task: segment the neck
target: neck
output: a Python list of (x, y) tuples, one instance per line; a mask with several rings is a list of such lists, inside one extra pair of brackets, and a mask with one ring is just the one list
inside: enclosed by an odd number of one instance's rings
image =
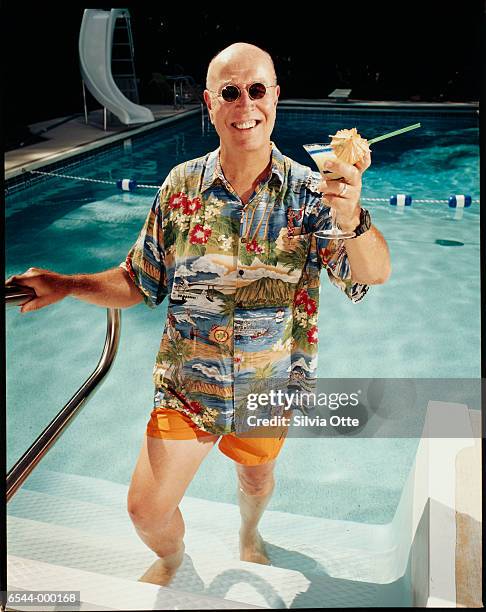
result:
[(220, 159), (221, 167), (226, 178), (238, 193), (255, 188), (258, 183), (268, 171), (269, 166), (271, 162), (271, 143), (257, 151), (230, 151), (221, 144), (220, 153)]

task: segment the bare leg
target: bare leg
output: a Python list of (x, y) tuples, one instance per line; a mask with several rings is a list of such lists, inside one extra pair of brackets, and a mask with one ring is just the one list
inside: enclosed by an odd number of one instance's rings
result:
[(238, 497), (239, 501), (241, 518), (240, 539), (240, 560), (264, 564), (271, 564), (263, 540), (257, 528), (258, 523), (273, 493), (274, 485), (273, 469), (276, 461), (272, 461), (265, 464), (254, 466), (246, 466), (236, 463), (239, 482)]
[(159, 557), (147, 570), (139, 579), (139, 581), (152, 583), (164, 586), (169, 584), (183, 560), (185, 547), (183, 541), (185, 530), (183, 518), (178, 506), (173, 515), (166, 528), (153, 535), (145, 533), (135, 526), (136, 531), (141, 538)]
[(219, 437), (213, 436), (197, 440), (166, 440), (145, 436), (137, 464), (133, 474), (128, 496), (128, 512), (139, 536), (159, 557), (139, 580), (164, 585), (169, 583), (183, 560), (184, 548), (183, 539), (185, 531), (183, 518), (178, 506), (188, 486), (202, 461)]

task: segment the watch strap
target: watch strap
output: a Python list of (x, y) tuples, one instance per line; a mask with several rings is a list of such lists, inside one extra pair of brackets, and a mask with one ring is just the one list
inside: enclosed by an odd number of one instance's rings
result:
[(355, 236), (357, 237), (361, 235), (370, 229), (371, 225), (371, 216), (368, 210), (364, 208), (361, 208), (360, 213), (360, 221), (354, 230)]

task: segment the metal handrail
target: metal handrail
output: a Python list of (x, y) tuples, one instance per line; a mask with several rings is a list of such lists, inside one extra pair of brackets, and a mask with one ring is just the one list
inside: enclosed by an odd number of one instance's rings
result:
[(204, 109), (205, 106), (203, 102), (200, 102), (201, 112), (201, 121), (202, 135), (204, 135), (205, 128), (205, 124)]
[(205, 102), (200, 102), (201, 112), (201, 127), (203, 136), (209, 134), (212, 124), (209, 113), (206, 106)]
[[(38, 437), (7, 474), (7, 503), (48, 451), (72, 422), (110, 370), (118, 349), (121, 325), (121, 312), (119, 308), (107, 308), (107, 329), (103, 351), (95, 370)], [(22, 287), (11, 284), (5, 286), (6, 293), (5, 298), (7, 306), (24, 303), (27, 298), (36, 295), (34, 291), (27, 287)]]
[[(173, 80), (173, 94), (174, 100), (173, 104), (174, 110), (184, 108), (183, 87), (183, 83), (187, 78), (183, 75), (179, 75), (175, 76), (168, 76), (165, 78), (169, 81)], [(177, 86), (179, 86), (179, 99), (180, 103), (178, 106), (177, 101), (178, 97), (177, 90)]]

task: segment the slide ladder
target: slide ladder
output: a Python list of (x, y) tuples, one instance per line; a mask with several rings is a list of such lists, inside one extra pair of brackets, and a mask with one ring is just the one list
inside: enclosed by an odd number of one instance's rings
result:
[(116, 20), (112, 45), (112, 58), (111, 63), (112, 71), (112, 75), (116, 84), (122, 93), (130, 100), (137, 105), (140, 103), (135, 69), (134, 56), (134, 47), (129, 13), (128, 12), (124, 19), (120, 18)]

